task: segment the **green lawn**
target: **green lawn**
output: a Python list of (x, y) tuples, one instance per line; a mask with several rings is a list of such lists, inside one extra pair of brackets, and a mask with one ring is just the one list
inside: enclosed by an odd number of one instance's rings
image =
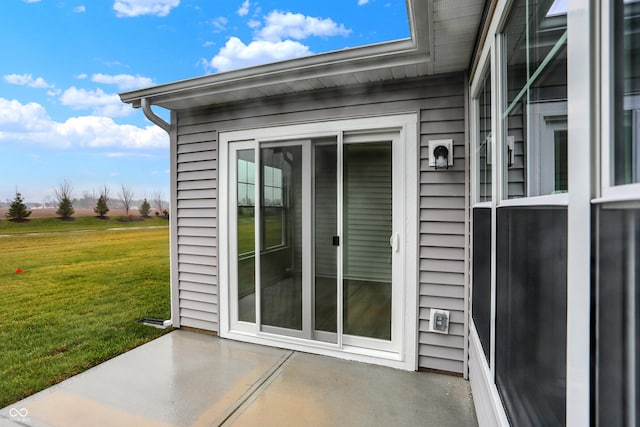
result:
[(21, 223), (17, 223), (10, 221), (5, 218), (0, 218), (0, 234), (30, 233), (37, 232), (51, 232), (81, 230), (102, 230), (110, 228), (119, 228), (157, 226), (168, 226), (168, 221), (162, 217), (153, 217), (147, 218), (142, 221), (135, 221), (125, 222), (119, 221), (119, 217), (109, 217), (105, 219), (89, 216), (74, 217), (69, 221), (64, 221), (56, 217), (38, 218), (33, 218)]
[[(0, 408), (5, 406), (161, 335), (165, 332), (136, 322), (138, 318), (147, 317), (166, 319), (170, 318), (169, 281), (169, 228), (32, 235), (16, 235), (0, 238)], [(14, 224), (4, 220), (0, 223), (0, 234), (41, 231), (59, 231), (63, 229), (96, 228), (94, 222), (81, 218), (65, 223), (35, 219), (28, 223)], [(144, 222), (132, 223), (113, 223), (108, 226), (141, 226), (167, 224), (166, 220), (153, 218)]]

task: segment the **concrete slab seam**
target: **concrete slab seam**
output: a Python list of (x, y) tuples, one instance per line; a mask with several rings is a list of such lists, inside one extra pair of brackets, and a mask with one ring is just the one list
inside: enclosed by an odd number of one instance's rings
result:
[(285, 364), (295, 352), (294, 351), (290, 351), (285, 354), (263, 375), (222, 414), (213, 421), (212, 425), (216, 426), (230, 425), (235, 418), (249, 405), (253, 397), (258, 395), (263, 389), (267, 388), (272, 381), (276, 378), (283, 369)]

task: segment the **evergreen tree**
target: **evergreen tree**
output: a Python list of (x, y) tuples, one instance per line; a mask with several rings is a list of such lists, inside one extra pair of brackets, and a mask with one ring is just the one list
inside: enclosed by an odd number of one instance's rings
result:
[(94, 211), (100, 218), (104, 218), (107, 213), (108, 213), (109, 209), (107, 205), (106, 197), (102, 194), (101, 194), (98, 200), (94, 209)]
[(16, 192), (15, 198), (10, 205), (7, 216), (10, 220), (19, 222), (23, 221), (33, 213), (29, 209), (28, 211), (20, 192)]
[(63, 219), (69, 219), (73, 215), (75, 211), (73, 207), (72, 201), (66, 195), (60, 198), (58, 206), (58, 209), (55, 214), (59, 216)]
[(149, 217), (149, 214), (151, 207), (146, 198), (145, 198), (139, 209), (140, 212), (142, 216), (146, 218)]
[(65, 180), (56, 190), (55, 188), (55, 193), (58, 203), (58, 209), (55, 213), (63, 219), (68, 219), (75, 213), (71, 199), (71, 195), (72, 189), (71, 185)]

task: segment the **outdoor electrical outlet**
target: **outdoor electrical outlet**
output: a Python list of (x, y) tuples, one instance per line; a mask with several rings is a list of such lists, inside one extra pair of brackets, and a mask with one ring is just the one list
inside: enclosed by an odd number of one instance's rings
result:
[(445, 140), (428, 140), (428, 148), (429, 152), (428, 165), (431, 167), (440, 168), (444, 168), (437, 163), (436, 157), (439, 157), (439, 153), (446, 153), (444, 158), (442, 159), (447, 165), (443, 167), (446, 169), (452, 166), (454, 162), (454, 148), (452, 139)]
[(432, 332), (444, 334), (449, 334), (449, 311), (436, 309), (431, 309), (429, 329)]

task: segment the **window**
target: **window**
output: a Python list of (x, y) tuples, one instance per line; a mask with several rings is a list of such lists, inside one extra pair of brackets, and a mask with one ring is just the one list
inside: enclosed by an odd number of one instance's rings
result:
[(489, 73), (483, 81), (477, 101), (477, 114), (478, 132), (477, 130), (476, 161), (477, 179), (478, 187), (477, 202), (484, 202), (492, 200), (492, 157), (493, 137), (491, 129), (492, 116), (491, 111), (491, 74)]
[(640, 3), (636, 0), (615, 0), (609, 6), (609, 19), (603, 20), (603, 53), (610, 58), (603, 72), (603, 98), (605, 102), (602, 112), (604, 133), (602, 139), (602, 198), (595, 200), (592, 216), (594, 225), (592, 252), (594, 258), (592, 299), (594, 326), (592, 333), (593, 354), (591, 398), (594, 403), (593, 416), (595, 426), (622, 425), (638, 425), (640, 418), (640, 340), (638, 336), (640, 329), (640, 186), (640, 57)]
[(491, 219), (492, 210), (488, 208), (474, 208), (473, 213), (473, 276), (472, 299), (472, 315), (475, 327), (487, 361), (490, 361), (491, 313), (491, 267), (492, 263), (491, 256), (491, 238), (492, 234)]
[(603, 426), (614, 425), (634, 425), (633, 420), (637, 420), (637, 412), (640, 407), (640, 382), (637, 377), (640, 372), (640, 340), (636, 336), (640, 330), (640, 209), (621, 209), (602, 207), (597, 209), (596, 215), (599, 233), (597, 237), (597, 245), (593, 252), (597, 254), (597, 284), (594, 294), (597, 302), (596, 309), (596, 326), (597, 342), (595, 359), (597, 363), (595, 383), (596, 411), (597, 425)]
[(614, 4), (613, 40), (612, 45), (614, 49), (612, 63), (614, 67), (614, 89), (613, 112), (614, 138), (615, 142), (613, 146), (613, 184), (618, 185), (636, 183), (640, 183), (640, 1), (618, 0)]
[(567, 209), (563, 207), (508, 207), (497, 210), (496, 322), (495, 367), (497, 387), (512, 425), (519, 426), (562, 425), (565, 419), (566, 372), (567, 240), (561, 236), (567, 236)]
[(567, 39), (566, 16), (558, 2), (534, 0), (516, 0), (513, 5), (502, 34), (506, 82), (502, 114), (505, 137), (502, 144), (504, 192), (507, 198), (517, 198), (546, 195), (566, 192), (568, 188), (566, 180), (567, 172), (566, 146), (567, 118), (567, 64), (566, 53)]
[(494, 361), (495, 383), (510, 423), (517, 426), (562, 425), (566, 418), (567, 272), (567, 239), (568, 231), (566, 197), (556, 196), (568, 192), (567, 61), (567, 22), (563, 2), (547, 0), (515, 0), (507, 16), (503, 30), (499, 36), (498, 68), (503, 70), (504, 81), (498, 83), (501, 115), (499, 144), (503, 159), (497, 166), (504, 185), (499, 194), (504, 199), (521, 199), (517, 201), (505, 200), (496, 207), (495, 254), (495, 350)]

